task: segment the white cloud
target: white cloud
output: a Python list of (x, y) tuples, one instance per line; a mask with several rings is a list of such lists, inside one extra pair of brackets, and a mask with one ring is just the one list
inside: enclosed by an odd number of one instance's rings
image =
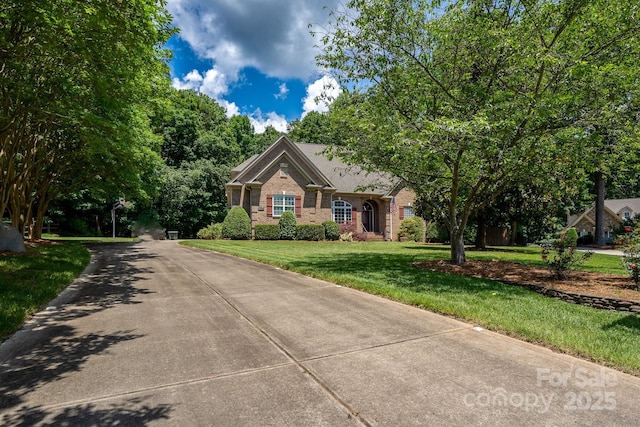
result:
[(249, 114), (249, 119), (254, 128), (255, 132), (259, 134), (264, 133), (264, 132), (268, 126), (273, 126), (277, 130), (281, 132), (286, 132), (287, 128), (287, 121), (285, 117), (274, 112), (270, 112), (266, 114), (266, 118), (263, 114), (260, 109), (256, 109), (250, 116)]
[(342, 91), (337, 81), (333, 78), (325, 76), (307, 86), (307, 95), (303, 100), (303, 109), (302, 118), (311, 111), (323, 112), (327, 111), (331, 103), (339, 96)]
[(305, 80), (318, 71), (315, 64), (315, 57), (318, 52), (314, 46), (320, 42), (310, 34), (309, 24), (321, 26), (328, 22), (329, 10), (339, 4), (341, 0), (325, 0), (321, 2), (314, 0), (167, 0), (167, 8), (173, 17), (173, 22), (180, 30), (180, 37), (187, 42), (200, 57), (213, 60), (220, 72), (228, 76), (236, 76), (240, 69), (253, 66), (268, 76), (282, 78), (297, 78)]
[(283, 83), (279, 85), (279, 91), (276, 95), (275, 93), (274, 96), (276, 99), (285, 99), (289, 91), (289, 90), (286, 85), (286, 83)]
[(229, 84), (227, 76), (214, 67), (206, 72), (203, 77), (197, 70), (193, 70), (185, 76), (181, 78), (174, 77), (172, 81), (172, 86), (177, 89), (182, 90), (186, 89), (196, 91), (207, 95), (213, 99), (226, 109), (226, 114), (228, 118), (239, 114), (239, 107), (233, 102), (229, 102), (222, 97), (229, 92)]
[(206, 72), (201, 85), (199, 91), (209, 96), (214, 99), (219, 100), (224, 95), (228, 93), (229, 85), (227, 76), (214, 67)]
[(239, 108), (236, 104), (235, 102), (230, 102), (226, 100), (219, 100), (218, 102), (221, 106), (225, 108), (227, 118), (241, 114), (240, 113)]
[[(342, 0), (247, 0), (167, 0), (167, 9), (173, 17), (173, 24), (180, 29), (179, 37), (186, 42), (201, 60), (211, 60), (212, 68), (206, 72), (194, 70), (184, 76), (177, 76), (172, 79), (173, 86), (178, 89), (190, 89), (209, 95), (225, 108), (228, 117), (245, 112), (246, 107), (224, 99), (240, 81), (244, 69), (251, 66), (268, 77), (284, 80), (294, 78), (307, 82), (320, 72), (316, 66), (315, 57), (320, 51), (315, 47), (321, 42), (310, 34), (309, 23), (316, 31), (327, 23), (331, 9), (341, 6)], [(272, 125), (280, 131), (286, 131), (287, 123), (285, 117), (274, 112), (266, 113), (257, 110), (249, 116), (257, 133), (263, 132), (266, 126)], [(313, 101), (322, 92), (317, 80), (308, 87), (304, 105), (304, 115), (310, 111), (326, 111), (327, 104)], [(283, 100), (289, 96), (289, 87), (283, 82), (274, 95), (276, 99)]]
[(203, 78), (197, 70), (193, 70), (181, 79), (177, 78), (173, 78), (172, 83), (173, 81), (173, 87), (177, 89), (186, 89), (199, 90), (203, 80)]

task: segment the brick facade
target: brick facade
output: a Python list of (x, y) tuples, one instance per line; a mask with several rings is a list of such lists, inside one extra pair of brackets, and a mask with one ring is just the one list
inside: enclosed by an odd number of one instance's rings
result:
[[(253, 230), (256, 224), (277, 224), (280, 216), (273, 216), (273, 195), (295, 196), (297, 205), (297, 223), (302, 224), (319, 224), (332, 219), (332, 202), (339, 200), (349, 203), (352, 208), (352, 221), (360, 231), (365, 231), (384, 236), (388, 240), (392, 238), (397, 241), (397, 234), (405, 206), (413, 206), (415, 196), (413, 192), (403, 189), (359, 192), (352, 182), (354, 178), (348, 176), (342, 180), (347, 173), (340, 172), (337, 183), (330, 182), (327, 176), (335, 176), (336, 161), (330, 164), (334, 169), (329, 169), (327, 160), (317, 157), (309, 158), (286, 137), (282, 137), (260, 155), (244, 163), (232, 171), (231, 180), (227, 185), (227, 195), (230, 206), (242, 206), (250, 215)], [(395, 200), (396, 209), (390, 214), (391, 200)], [(342, 164), (345, 171), (355, 169)], [(310, 149), (311, 145), (306, 145), (304, 149)]]

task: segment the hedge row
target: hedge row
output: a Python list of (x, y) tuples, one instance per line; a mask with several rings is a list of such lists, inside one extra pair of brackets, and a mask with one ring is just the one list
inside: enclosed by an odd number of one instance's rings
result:
[[(305, 240), (309, 241), (330, 240), (357, 241), (367, 241), (367, 234), (358, 230), (355, 224), (345, 224), (339, 225), (333, 221), (326, 221), (321, 224), (307, 224), (297, 225), (294, 212), (287, 211), (283, 213), (279, 220), (278, 224), (256, 224), (254, 238), (258, 240)], [(221, 238), (238, 239), (251, 239), (251, 220), (245, 210), (240, 207), (233, 207), (228, 213), (222, 224), (213, 224), (200, 230), (196, 236), (205, 239), (217, 239)], [(416, 217), (403, 219), (400, 225), (398, 236), (419, 242), (424, 241), (425, 235), (424, 221)], [(573, 230), (576, 240), (578, 234)]]
[[(318, 224), (303, 224), (295, 226), (295, 232), (291, 234), (291, 230), (290, 226), (283, 230), (279, 224), (257, 224), (254, 229), (255, 232), (254, 237), (255, 240), (294, 240), (289, 236), (293, 235), (295, 240), (319, 241), (326, 239), (325, 226)], [(285, 229), (287, 233), (282, 233)]]
[[(304, 240), (308, 241), (337, 240), (340, 238), (340, 227), (333, 221), (327, 221), (322, 224), (303, 224), (299, 225), (295, 224), (295, 215), (292, 222), (290, 217), (283, 215), (284, 219), (277, 224), (256, 224), (254, 230), (254, 240)], [(197, 235), (198, 238), (205, 239), (218, 239), (222, 238), (239, 239), (246, 239), (250, 238), (251, 226), (248, 216), (243, 215), (239, 210), (235, 210), (233, 214), (228, 215), (223, 224), (213, 224), (200, 230)]]
[(296, 226), (296, 240), (300, 240), (315, 241), (325, 240), (325, 227), (320, 224), (304, 224)]
[(255, 240), (279, 240), (280, 236), (280, 228), (279, 224), (257, 224), (254, 229), (255, 232), (254, 237)]

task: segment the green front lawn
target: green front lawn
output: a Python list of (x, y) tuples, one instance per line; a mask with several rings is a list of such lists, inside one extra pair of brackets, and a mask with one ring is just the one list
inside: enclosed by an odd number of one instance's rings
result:
[(54, 298), (78, 276), (89, 262), (90, 258), (88, 250), (78, 242), (66, 242), (42, 246), (35, 249), (30, 249), (25, 253), (0, 255), (0, 340), (4, 339), (20, 328), (24, 321)]
[[(558, 301), (519, 287), (506, 285), (494, 281), (446, 274), (417, 269), (411, 266), (413, 261), (449, 259), (449, 247), (423, 245), (407, 243), (371, 242), (365, 243), (325, 242), (243, 241), (185, 241), (181, 243), (189, 246), (222, 252), (275, 265), (307, 275), (323, 279), (459, 318), (480, 326), (531, 342), (542, 344), (567, 353), (579, 356), (635, 374), (640, 374), (640, 315), (600, 310)], [(529, 264), (542, 264), (539, 248), (530, 247), (467, 252), (468, 259), (477, 260), (503, 259)], [(618, 257), (596, 254), (584, 264), (583, 270), (624, 274)]]

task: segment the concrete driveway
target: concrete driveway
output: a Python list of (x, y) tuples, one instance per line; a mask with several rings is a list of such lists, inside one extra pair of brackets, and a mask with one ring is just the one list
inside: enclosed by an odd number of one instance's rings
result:
[(33, 318), (22, 331), (0, 346), (0, 424), (14, 426), (51, 425), (292, 426), (489, 426), (638, 425), (640, 379), (490, 332), (477, 330), (472, 325), (318, 280), (238, 258), (182, 247), (171, 241), (145, 241), (138, 244), (97, 246), (91, 268), (47, 309)]

